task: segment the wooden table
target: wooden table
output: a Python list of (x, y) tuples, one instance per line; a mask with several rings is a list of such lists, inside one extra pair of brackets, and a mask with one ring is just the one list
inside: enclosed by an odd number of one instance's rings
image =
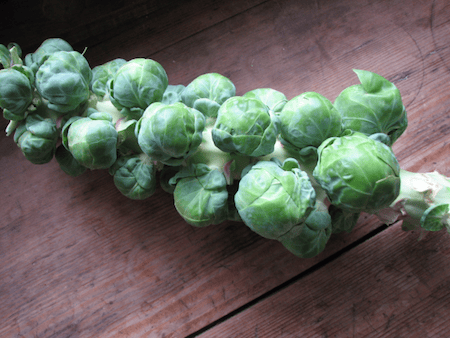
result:
[[(275, 241), (263, 239), (240, 223), (230, 222), (201, 229), (187, 225), (176, 212), (171, 195), (159, 190), (149, 200), (130, 201), (118, 192), (106, 170), (90, 171), (76, 178), (65, 175), (54, 160), (46, 165), (33, 165), (26, 160), (11, 138), (0, 133), (0, 336), (8, 338), (31, 337), (47, 338), (170, 337), (450, 337), (450, 238), (445, 232), (431, 233), (421, 238), (419, 233), (403, 232), (400, 223), (386, 228), (373, 216), (363, 215), (352, 234), (334, 235), (325, 251), (314, 259), (297, 259)], [(375, 72), (394, 82), (400, 90), (409, 115), (409, 128), (393, 147), (403, 169), (419, 172), (438, 171), (450, 177), (450, 7), (447, 1), (290, 0), (168, 1), (21, 1), (16, 3), (10, 0), (3, 6), (0, 43), (18, 42), (27, 53), (34, 51), (45, 38), (58, 36), (66, 39), (79, 51), (84, 51), (92, 67), (116, 58), (148, 57), (160, 62), (166, 70), (171, 84), (187, 84), (202, 73), (217, 72), (230, 78), (236, 86), (238, 95), (259, 87), (271, 87), (291, 98), (305, 91), (316, 91), (333, 101), (344, 88), (359, 81), (351, 69), (363, 69)], [(1, 118), (0, 127), (5, 129), (6, 121)]]

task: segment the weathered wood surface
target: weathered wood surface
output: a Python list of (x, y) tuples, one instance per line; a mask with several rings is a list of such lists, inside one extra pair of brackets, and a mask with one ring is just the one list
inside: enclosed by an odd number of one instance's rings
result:
[(436, 337), (445, 338), (449, 336), (449, 325), (447, 319), (450, 308), (449, 280), (450, 268), (448, 264), (450, 257), (448, 238), (435, 234), (427, 236), (420, 241), (404, 232), (398, 226), (390, 228), (317, 270), (304, 275), (293, 283), (211, 329), (198, 337), (384, 337)]
[[(0, 337), (185, 337), (199, 333), (206, 337), (327, 337), (383, 337), (390, 336), (445, 337), (450, 330), (446, 320), (448, 316), (449, 238), (443, 233), (432, 234), (417, 243), (418, 234), (401, 232), (398, 225), (385, 229), (373, 216), (362, 217), (356, 230), (350, 234), (334, 236), (325, 252), (313, 259), (296, 259), (277, 243), (257, 236), (240, 223), (230, 222), (202, 229), (187, 226), (175, 211), (171, 196), (160, 191), (147, 201), (135, 202), (121, 196), (106, 171), (93, 171), (76, 178), (65, 175), (55, 162), (39, 166), (28, 163), (10, 138), (0, 134), (0, 182), (2, 218), (0, 222)], [(393, 81), (401, 91), (409, 116), (410, 126), (394, 147), (403, 168), (415, 171), (439, 171), (449, 176), (450, 34), (449, 7), (444, 0), (426, 1), (293, 1), (210, 1), (166, 2), (124, 1), (102, 2), (68, 0), (69, 11), (56, 7), (56, 1), (43, 1), (47, 6), (44, 14), (31, 0), (11, 9), (2, 24), (0, 43), (17, 42), (29, 53), (47, 37), (58, 36), (65, 38), (81, 51), (87, 46), (86, 56), (92, 67), (115, 58), (152, 57), (165, 67), (171, 84), (187, 84), (198, 75), (213, 71), (229, 77), (235, 84), (239, 94), (260, 87), (273, 87), (291, 98), (305, 91), (317, 91), (332, 100), (347, 86), (358, 82), (351, 68), (372, 70)], [(1, 119), (0, 128), (6, 127), (6, 121)]]

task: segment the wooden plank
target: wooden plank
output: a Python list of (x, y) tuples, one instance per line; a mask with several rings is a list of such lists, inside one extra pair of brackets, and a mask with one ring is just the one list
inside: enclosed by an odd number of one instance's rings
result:
[(444, 232), (428, 234), (425, 238), (418, 240), (418, 236), (403, 232), (399, 226), (392, 226), (329, 264), (297, 281), (281, 291), (221, 323), (198, 337), (226, 337), (230, 338), (261, 337), (425, 337), (447, 338), (450, 326), (447, 319), (450, 312), (449, 274), (450, 244), (448, 234)]
[[(41, 2), (26, 0), (19, 3), (16, 1), (7, 1), (2, 6), (4, 13), (9, 13), (0, 24), (0, 43), (5, 44), (12, 42), (19, 43), (26, 53), (33, 52), (46, 37), (60, 37), (69, 41), (76, 50), (82, 51), (87, 48), (85, 55), (94, 66), (118, 57), (129, 59), (143, 56), (136, 52), (135, 46), (144, 46), (153, 53), (199, 32), (207, 28), (260, 4), (264, 0), (255, 0), (241, 1), (234, 0), (226, 2), (202, 0), (180, 1), (175, 0), (163, 1), (150, 1), (138, 0), (130, 2), (118, 1), (67, 1), (63, 3), (57, 0), (45, 0)], [(96, 45), (102, 45), (94, 53), (90, 49)]]
[[(4, 320), (0, 330), (0, 335), (9, 337), (50, 336), (109, 337), (121, 334), (126, 337), (182, 336), (198, 330), (236, 308), (287, 280), (349, 243), (361, 234), (359, 229), (352, 235), (335, 239), (325, 254), (313, 260), (300, 260), (287, 253), (278, 243), (262, 239), (239, 223), (228, 222), (219, 226), (202, 229), (193, 228), (182, 222), (172, 206), (172, 197), (159, 191), (150, 201), (140, 202), (126, 200), (116, 190), (106, 172), (93, 171), (76, 178), (66, 177), (54, 163), (46, 166), (45, 170), (25, 162), (17, 152), (9, 152), (1, 141), (1, 170), (5, 173), (7, 168), (18, 174), (7, 180), (6, 174), (1, 175), (2, 191), (6, 192), (2, 208), (5, 216), (0, 231), (0, 288), (2, 295), (0, 315)], [(368, 227), (376, 227), (378, 223), (372, 222)]]
[[(106, 171), (94, 171), (77, 178), (66, 177), (54, 162), (39, 167), (25, 161), (11, 139), (1, 135), (0, 140), (0, 187), (4, 217), (0, 227), (0, 288), (2, 295), (0, 317), (5, 319), (0, 329), (0, 335), (10, 337), (31, 336), (54, 337), (76, 336), (83, 337), (136, 337), (185, 336), (201, 329), (291, 279), (377, 228), (380, 224), (372, 217), (364, 217), (352, 235), (334, 236), (327, 251), (313, 260), (296, 259), (275, 242), (261, 239), (240, 223), (227, 222), (219, 226), (198, 229), (187, 226), (175, 212), (171, 196), (159, 191), (149, 201), (139, 202), (128, 200), (119, 195)], [(352, 67), (374, 70), (395, 81), (401, 90), (411, 115), (411, 129), (396, 145), (403, 165), (416, 170), (448, 170), (447, 145), (442, 139), (448, 140), (448, 120), (445, 113), (449, 102), (445, 92), (448, 76), (443, 52), (448, 44), (444, 34), (445, 21), (431, 35), (429, 23), (430, 4), (426, 2), (379, 2), (358, 2), (351, 0), (336, 2), (299, 1), (266, 2), (157, 52), (149, 44), (135, 43), (140, 29), (122, 33), (123, 46), (100, 43), (88, 49), (93, 55), (105, 56), (119, 55), (124, 51), (152, 57), (163, 63), (173, 84), (187, 83), (200, 74), (210, 71), (220, 72), (232, 79), (241, 94), (256, 87), (271, 86), (284, 92), (290, 97), (307, 90), (316, 90), (332, 99), (347, 85), (356, 83), (356, 76), (349, 76)], [(416, 139), (416, 131), (425, 137)]]
[[(351, 69), (364, 69), (376, 72), (394, 82), (401, 92), (410, 120), (408, 129), (394, 147), (403, 168), (418, 171), (446, 170), (450, 164), (445, 151), (448, 145), (440, 140), (448, 135), (448, 110), (442, 100), (446, 100), (448, 62), (448, 25), (446, 18), (445, 3), (412, 2), (407, 8), (402, 1), (390, 3), (388, 7), (384, 2), (371, 3), (363, 2), (324, 2), (318, 11), (312, 2), (288, 2), (267, 2), (214, 28), (213, 33), (207, 31), (150, 56), (163, 64), (169, 75), (169, 81), (174, 84), (187, 84), (199, 75), (208, 72), (218, 72), (230, 78), (235, 84), (239, 95), (258, 87), (270, 87), (281, 91), (291, 98), (305, 91), (317, 91), (333, 101), (344, 88), (359, 82)], [(430, 132), (430, 128), (438, 127), (440, 132)], [(291, 17), (297, 12), (297, 21)], [(420, 156), (409, 156), (415, 152)], [(433, 162), (430, 157), (438, 156)], [(434, 147), (445, 148), (439, 151)]]

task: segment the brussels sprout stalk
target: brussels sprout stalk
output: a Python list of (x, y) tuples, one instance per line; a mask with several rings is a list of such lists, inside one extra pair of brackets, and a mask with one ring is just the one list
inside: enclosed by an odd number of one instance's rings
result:
[(255, 160), (250, 157), (243, 155), (232, 153), (222, 151), (214, 144), (211, 131), (214, 126), (209, 122), (208, 125), (203, 132), (202, 141), (197, 150), (191, 157), (187, 159), (187, 164), (195, 164), (202, 163), (206, 164), (209, 168), (218, 170), (224, 174), (228, 185), (232, 184), (234, 180), (238, 180), (243, 169), (253, 161)]
[(212, 124), (205, 128), (203, 135), (203, 139), (195, 154), (187, 159), (187, 164), (194, 164), (203, 163), (212, 169), (217, 169), (225, 175), (228, 185), (232, 185), (234, 181), (240, 180), (243, 169), (249, 165), (262, 161), (269, 161), (273, 159), (283, 162), (289, 158), (293, 158), (297, 160), (301, 170), (307, 173), (316, 192), (317, 199), (323, 202), (327, 200), (325, 191), (319, 185), (315, 180), (312, 174), (316, 164), (316, 159), (312, 158), (308, 160), (300, 156), (290, 148), (283, 145), (279, 139), (275, 143), (274, 150), (271, 154), (259, 157), (254, 157), (233, 153), (225, 152), (219, 149), (214, 143), (211, 134)]
[(402, 170), (391, 147), (407, 127), (407, 114), (398, 89), (387, 79), (368, 71), (354, 70), (360, 82), (343, 90), (333, 103), (318, 93), (306, 92), (288, 101), (284, 94), (270, 88), (258, 88), (237, 97), (235, 85), (224, 76), (214, 73), (200, 75), (188, 85), (170, 85), (166, 72), (158, 62), (142, 58), (129, 60), (117, 59), (92, 69), (83, 54), (76, 52), (65, 40), (55, 38), (47, 40), (33, 53), (22, 59), (20, 47), (14, 44), (0, 47), (0, 107), (4, 118), (10, 121), (6, 129), (29, 161), (36, 164), (44, 164), (55, 158), (63, 171), (72, 176), (79, 176), (88, 169), (108, 169), (118, 190), (128, 198), (139, 200), (147, 198), (155, 192), (157, 178), (164, 190), (173, 194), (175, 208), (190, 225), (201, 227), (229, 220), (243, 221), (252, 230), (264, 237), (280, 241), (283, 246), (298, 257), (313, 257), (323, 250), (332, 233), (351, 232), (362, 212), (373, 214), (388, 225), (401, 221), (404, 230), (438, 231), (446, 229), (450, 233), (450, 179), (436, 172), (421, 174)]
[(110, 100), (100, 100), (102, 101), (97, 101), (95, 105), (95, 109), (100, 112), (106, 112), (110, 114), (112, 118), (112, 123), (116, 125), (119, 120), (123, 120), (126, 118), (121, 115), (119, 110), (114, 106)]
[(6, 136), (11, 136), (14, 132), (16, 128), (18, 125), (19, 121), (10, 120), (10, 121), (7, 126), (5, 130)]
[(398, 221), (403, 221), (402, 226), (404, 231), (422, 229), (428, 231), (437, 231), (445, 229), (450, 233), (450, 214), (449, 210), (450, 198), (450, 179), (437, 172), (423, 173), (414, 173), (402, 169), (400, 172), (401, 182), (400, 194), (390, 207), (380, 211), (377, 215), (379, 219), (388, 224), (392, 224)]

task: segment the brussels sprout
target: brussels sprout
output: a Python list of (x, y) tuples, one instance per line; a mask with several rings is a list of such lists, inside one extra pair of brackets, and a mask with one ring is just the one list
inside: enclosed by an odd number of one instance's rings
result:
[(86, 167), (82, 166), (64, 146), (63, 143), (56, 148), (55, 158), (63, 171), (67, 174), (74, 177), (80, 176), (82, 174), (86, 171)]
[(156, 167), (150, 160), (141, 154), (139, 155), (133, 155), (120, 157), (110, 168), (109, 172), (114, 178), (114, 184), (123, 195), (131, 199), (138, 200), (142, 200), (152, 196), (156, 189)]
[(193, 80), (185, 89), (182, 93), (182, 101), (188, 106), (197, 109), (207, 117), (216, 117), (220, 106), (229, 98), (235, 95), (236, 89), (233, 83), (226, 77), (217, 73), (208, 73), (200, 76)]
[(0, 70), (0, 106), (3, 110), (3, 114), (5, 119), (17, 121), (23, 120), (26, 116), (26, 112), (33, 99), (33, 90), (30, 79), (23, 73), (13, 68), (9, 68)]
[(264, 103), (272, 112), (277, 113), (281, 112), (283, 108), (288, 101), (284, 94), (276, 90), (269, 88), (260, 88), (249, 91), (242, 96), (244, 97), (252, 97), (258, 99)]
[(143, 115), (136, 125), (136, 134), (139, 145), (143, 152), (149, 156), (154, 160), (169, 165), (177, 166), (182, 164), (184, 160), (195, 152), (202, 141), (202, 135), (205, 125), (205, 118), (201, 113), (194, 109), (188, 107), (184, 104), (180, 102), (168, 105), (157, 102), (149, 106), (145, 111)]
[(164, 93), (168, 85), (168, 77), (163, 67), (157, 62), (151, 59), (138, 58), (129, 61), (118, 69), (110, 84), (110, 99), (119, 109), (124, 108), (138, 108), (145, 110), (151, 103), (161, 101)]
[[(227, 180), (228, 200), (228, 213), (227, 220), (238, 222), (243, 222), (242, 218), (240, 216), (235, 204), (235, 195), (238, 190), (239, 186), (239, 182), (235, 181), (230, 184)], [(228, 178), (225, 176), (226, 179)]]
[(64, 147), (70, 151), (73, 156), (81, 165), (91, 169), (107, 169), (117, 160), (117, 150), (118, 134), (114, 127), (109, 114), (105, 113), (99, 113), (90, 107), (88, 110), (88, 117), (75, 117), (66, 122), (62, 130), (62, 140)]
[(11, 64), (11, 54), (8, 48), (2, 44), (0, 44), (0, 63), (3, 67), (5, 69), (10, 68)]
[(225, 152), (242, 154), (255, 157), (267, 155), (273, 152), (276, 139), (278, 135), (278, 126), (279, 122), (277, 117), (269, 111), (268, 107), (258, 99), (247, 97), (236, 96), (229, 99), (220, 107), (214, 127), (211, 132), (214, 144), (220, 149)]
[(44, 164), (50, 162), (54, 155), (56, 150), (56, 144), (59, 136), (56, 124), (52, 119), (43, 117), (36, 114), (28, 115), (26, 119), (20, 122), (15, 131), (14, 136), (14, 140), (20, 148), (25, 157), (33, 164)]
[(26, 66), (31, 67), (35, 73), (38, 68), (42, 65), (51, 54), (61, 51), (65, 51), (69, 52), (73, 50), (72, 46), (64, 40), (60, 38), (50, 38), (45, 40), (35, 52), (31, 54), (28, 54), (25, 58), (25, 62)]
[(61, 113), (65, 113), (74, 110), (89, 99), (90, 95), (90, 83), (92, 76), (92, 72), (87, 61), (82, 54), (75, 51), (70, 52), (64, 51), (52, 53), (36, 72), (36, 87), (40, 95), (48, 101), (48, 107), (51, 109)]
[(170, 166), (164, 165), (162, 169), (160, 170), (159, 175), (159, 179), (160, 185), (163, 190), (168, 193), (173, 194), (175, 188), (176, 182), (173, 183), (175, 184), (170, 184), (170, 180), (184, 167), (180, 166)]
[(400, 91), (397, 89), (395, 85), (379, 75), (368, 71), (360, 70), (354, 70), (362, 84), (351, 86), (343, 90), (336, 99), (334, 105), (342, 116), (343, 130), (348, 129), (370, 135), (377, 133), (383, 133), (389, 136), (391, 145), (399, 138), (408, 126), (406, 110), (402, 102)]
[(328, 210), (331, 217), (332, 223), (332, 234), (336, 234), (344, 232), (350, 233), (355, 227), (360, 215), (359, 211), (358, 213), (348, 212), (339, 208), (334, 205), (330, 205)]
[(187, 223), (199, 227), (204, 227), (213, 224), (218, 224), (226, 220), (228, 216), (228, 194), (226, 180), (223, 174), (216, 169), (211, 169), (207, 166), (203, 164), (199, 164), (186, 167), (176, 174), (170, 181), (171, 184), (176, 184), (174, 191), (174, 203), (177, 210)]
[(280, 141), (284, 144), (299, 149), (310, 147), (316, 148), (329, 137), (338, 136), (341, 134), (341, 116), (329, 100), (320, 94), (313, 92), (306, 92), (295, 97), (287, 102), (280, 114)]
[(108, 62), (102, 65), (92, 68), (91, 90), (98, 96), (103, 97), (109, 93), (110, 84), (109, 82), (111, 81), (118, 69), (126, 63), (126, 60), (118, 58)]
[(182, 102), (182, 97), (181, 95), (186, 86), (180, 85), (168, 85), (163, 95), (161, 102), (165, 104), (170, 104), (178, 102)]
[(19, 45), (15, 43), (10, 43), (7, 47), (1, 44), (0, 45), (0, 63), (3, 67), (5, 69), (11, 68), (11, 67), (19, 65), (19, 66), (23, 66), (23, 62), (21, 58), (22, 52), (22, 51)]
[(138, 154), (143, 153), (138, 143), (137, 138), (135, 132), (137, 121), (135, 120), (127, 120), (123, 118), (116, 121), (115, 127), (118, 133), (118, 142), (117, 147), (119, 152), (123, 155), (131, 154), (133, 153)]
[(246, 225), (261, 236), (271, 239), (291, 238), (297, 234), (298, 230), (314, 208), (316, 195), (307, 174), (301, 170), (297, 161), (293, 159), (287, 159), (282, 164), (278, 161), (260, 161), (244, 170), (243, 176), (239, 183), (239, 188), (235, 195), (235, 205), (240, 216)]
[(400, 189), (399, 164), (390, 147), (361, 133), (355, 132), (349, 132), (340, 137), (333, 137), (326, 140), (318, 149), (318, 162), (313, 172), (314, 178), (326, 192), (331, 203), (344, 210), (355, 213), (362, 212), (374, 213), (378, 210), (389, 206), (397, 197)]
[(280, 239), (280, 241), (286, 249), (298, 257), (305, 258), (310, 258), (316, 256), (324, 250), (329, 239), (332, 233), (332, 224), (331, 217), (328, 212), (326, 206), (321, 202), (317, 202), (316, 207), (306, 219), (304, 223), (295, 231), (298, 233), (294, 236)]

